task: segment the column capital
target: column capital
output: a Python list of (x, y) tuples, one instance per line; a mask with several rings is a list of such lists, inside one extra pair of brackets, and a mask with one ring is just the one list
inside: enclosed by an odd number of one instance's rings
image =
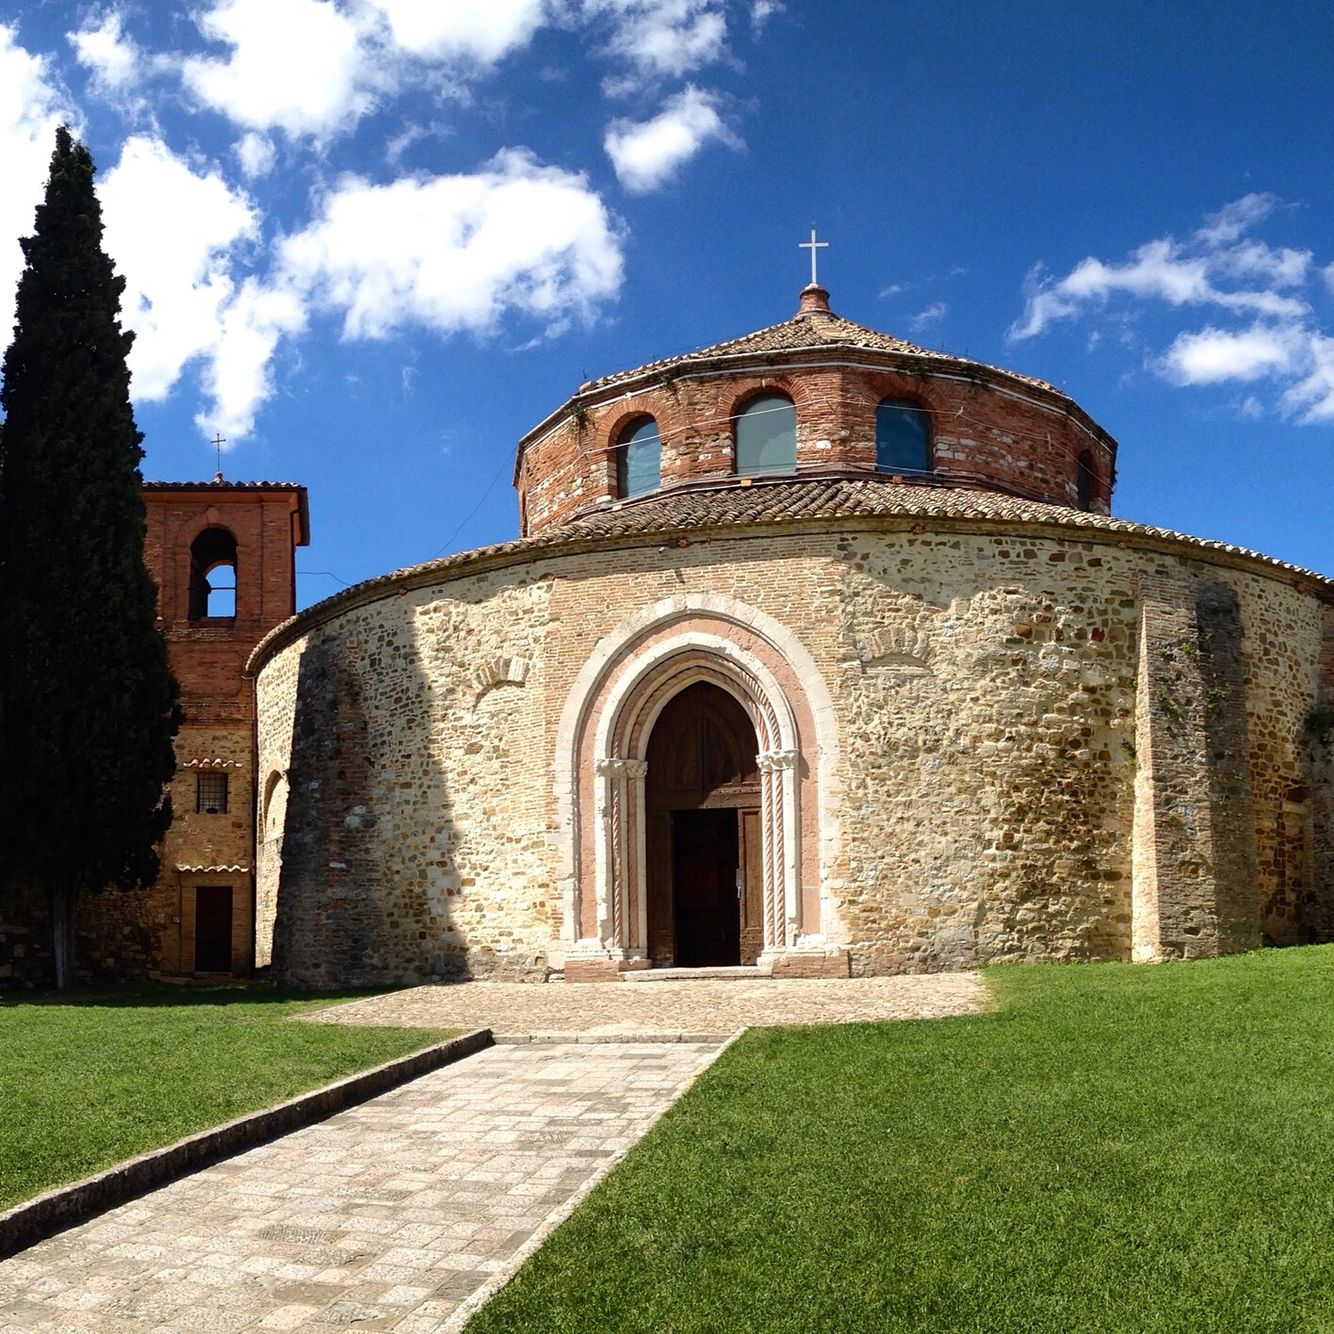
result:
[(595, 765), (596, 771), (599, 775), (613, 777), (623, 775), (626, 771), (627, 760), (619, 757), (601, 757), (596, 760)]
[(787, 771), (796, 768), (798, 753), (795, 749), (779, 749), (760, 753), (757, 757), (758, 768), (762, 773)]
[(647, 761), (640, 759), (628, 759), (623, 762), (625, 775), (631, 780), (640, 781), (646, 777), (648, 766)]

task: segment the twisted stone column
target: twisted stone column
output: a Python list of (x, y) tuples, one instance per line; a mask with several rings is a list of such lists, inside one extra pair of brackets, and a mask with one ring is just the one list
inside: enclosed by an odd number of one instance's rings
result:
[(795, 900), (789, 904), (789, 889), (795, 896), (795, 886), (789, 886), (789, 859), (785, 848), (795, 800), (793, 781), (798, 753), (795, 749), (776, 749), (760, 753), (757, 759), (761, 780), (761, 818), (763, 830), (763, 864), (766, 949), (781, 948), (788, 944), (788, 925), (795, 911)]
[(604, 844), (606, 937), (604, 942), (611, 950), (624, 947), (622, 902), (624, 883), (623, 860), (626, 759), (614, 757), (605, 757), (597, 760), (595, 769), (604, 782), (602, 809)]

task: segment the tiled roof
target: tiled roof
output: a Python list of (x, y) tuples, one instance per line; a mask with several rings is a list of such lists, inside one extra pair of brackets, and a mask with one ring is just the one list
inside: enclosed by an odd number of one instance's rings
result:
[(750, 479), (750, 486), (731, 481), (724, 485), (675, 494), (663, 493), (580, 517), (557, 530), (551, 537), (621, 537), (667, 530), (760, 525), (803, 519), (867, 516), (893, 518), (1002, 521), (1095, 530), (1134, 537), (1186, 542), (1198, 548), (1242, 556), (1330, 585), (1325, 576), (1229, 543), (1193, 537), (1168, 529), (990, 491), (896, 483), (871, 476), (864, 479), (841, 477), (810, 479)]
[(306, 489), (303, 484), (285, 481), (237, 481), (212, 479), (207, 481), (143, 481), (142, 489), (148, 491), (225, 490), (246, 491), (257, 490), (280, 491), (302, 491)]
[(598, 511), (541, 534), (455, 554), (381, 575), (338, 592), (269, 632), (252, 653), (248, 670), (256, 670), (272, 650), (344, 609), (374, 600), (390, 590), (397, 592), (466, 573), (471, 567), (560, 555), (562, 548), (584, 549), (604, 541), (655, 537), (695, 531), (724, 536), (730, 530), (849, 518), (1026, 524), (1036, 528), (1081, 531), (1187, 546), (1196, 552), (1235, 558), (1311, 583), (1334, 601), (1334, 579), (1233, 544), (1194, 537), (1163, 528), (987, 491), (905, 484), (869, 477), (734, 479), (704, 488), (665, 492)]
[(579, 395), (595, 392), (638, 378), (730, 358), (805, 351), (827, 352), (839, 349), (897, 354), (964, 368), (981, 367), (1065, 397), (1062, 391), (1037, 378), (925, 348), (826, 311), (805, 311), (786, 321), (723, 342), (588, 381), (579, 387)]

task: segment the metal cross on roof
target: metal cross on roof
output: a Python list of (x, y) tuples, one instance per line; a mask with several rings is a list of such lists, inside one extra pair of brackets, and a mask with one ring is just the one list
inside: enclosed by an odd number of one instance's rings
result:
[(223, 476), (221, 465), (221, 452), (222, 446), (227, 440), (218, 433), (215, 433), (215, 437), (212, 442), (215, 446), (217, 454), (217, 472), (215, 477), (215, 481), (221, 481)]
[(816, 227), (812, 225), (810, 242), (799, 243), (799, 248), (809, 249), (811, 253), (811, 286), (818, 286), (817, 267), (817, 253), (819, 248), (828, 248), (829, 242), (821, 242), (817, 240)]

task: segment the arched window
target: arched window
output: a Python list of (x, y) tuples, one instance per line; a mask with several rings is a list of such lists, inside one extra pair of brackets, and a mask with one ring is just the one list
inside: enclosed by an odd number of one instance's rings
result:
[(630, 424), (620, 435), (617, 445), (617, 494), (624, 499), (658, 489), (661, 478), (661, 448), (657, 422), (651, 417), (644, 417)]
[(887, 398), (878, 404), (876, 412), (876, 466), (879, 471), (900, 474), (926, 473), (931, 469), (929, 413), (917, 404), (906, 400)]
[(796, 418), (795, 407), (791, 399), (781, 394), (768, 394), (750, 401), (737, 417), (735, 424), (735, 470), (738, 475), (753, 475), (796, 471)]
[(191, 545), (189, 600), (189, 620), (230, 619), (236, 616), (236, 586), (237, 546), (235, 537), (225, 528), (207, 528), (201, 532)]
[(1097, 476), (1091, 453), (1086, 450), (1079, 455), (1077, 462), (1076, 487), (1078, 508), (1082, 511), (1090, 511), (1097, 492)]
[(287, 800), (287, 783), (285, 775), (276, 770), (270, 773), (265, 785), (262, 815), (262, 830), (261, 837), (266, 840), (281, 835), (284, 828)]

